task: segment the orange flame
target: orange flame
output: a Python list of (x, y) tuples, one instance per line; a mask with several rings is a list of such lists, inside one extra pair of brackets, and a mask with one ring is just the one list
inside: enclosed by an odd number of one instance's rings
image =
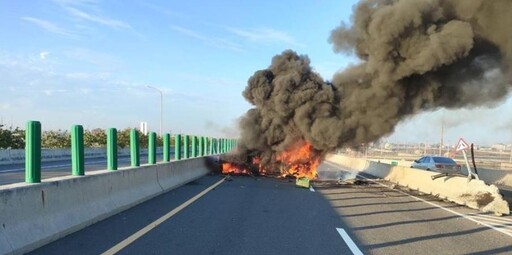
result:
[(294, 176), (297, 178), (306, 177), (310, 179), (316, 178), (317, 172), (317, 168), (321, 161), (319, 156), (315, 155), (315, 153), (312, 145), (308, 143), (300, 143), (303, 144), (299, 146), (295, 146), (288, 150), (284, 151), (277, 155), (276, 160), (281, 162), (282, 165), (281, 172), (283, 176), (289, 175)]
[[(320, 157), (314, 149), (312, 145), (306, 142), (299, 142), (296, 146), (292, 146), (289, 150), (281, 152), (276, 156), (277, 163), (273, 168), (279, 171), (282, 177), (289, 176), (293, 176), (297, 178), (306, 177), (310, 179), (316, 178), (317, 172), (317, 168), (321, 161)], [(248, 174), (251, 172), (244, 166), (228, 162), (222, 163), (222, 174)], [(257, 156), (252, 158), (252, 165), (257, 166), (260, 175), (265, 175), (273, 172), (261, 163), (261, 158)]]
[(227, 162), (222, 164), (222, 174), (249, 174), (249, 171), (246, 169), (242, 167), (232, 163)]

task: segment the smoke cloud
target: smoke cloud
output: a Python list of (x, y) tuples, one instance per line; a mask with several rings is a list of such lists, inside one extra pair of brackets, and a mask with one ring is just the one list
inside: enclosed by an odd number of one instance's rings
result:
[(512, 2), (508, 0), (364, 0), (355, 5), (350, 25), (343, 23), (332, 31), (329, 39), (335, 52), (355, 54), (362, 62), (335, 74), (330, 84), (311, 69), (309, 58), (288, 50), (274, 57), (270, 66), (266, 69), (257, 71), (249, 80), (243, 95), (254, 107), (240, 120), (241, 138), (239, 144), (239, 157), (261, 155), (263, 164), (270, 165), (275, 161), (275, 155), (299, 143), (309, 142), (315, 149), (318, 156), (341, 147), (354, 146), (374, 141), (391, 133), (399, 122), (411, 115), (440, 108), (456, 108), (492, 105), (505, 98), (511, 87), (512, 37), (509, 31), (512, 26)]

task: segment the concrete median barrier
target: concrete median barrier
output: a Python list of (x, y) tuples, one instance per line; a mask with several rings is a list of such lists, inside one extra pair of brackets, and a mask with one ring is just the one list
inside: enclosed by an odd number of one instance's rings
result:
[(176, 187), (187, 183), (203, 176), (210, 172), (209, 162), (217, 160), (214, 156), (197, 158), (154, 165), (147, 165), (136, 168), (127, 168), (114, 171), (98, 171), (82, 177), (75, 177), (71, 176), (48, 179), (39, 184), (17, 184), (0, 186), (0, 254), (22, 254), (83, 228)]
[(453, 202), (486, 212), (492, 212), (498, 214), (510, 214), (508, 202), (504, 200), (497, 187), (493, 185), (487, 185), (484, 181), (478, 180), (474, 180), (468, 181), (467, 177), (444, 177), (433, 180), (430, 178), (437, 173), (400, 166), (394, 166), (387, 164), (380, 163), (357, 158), (353, 158), (341, 155), (328, 155), (326, 160), (333, 163), (349, 169), (364, 173), (390, 181), (399, 185), (408, 187), (412, 189), (420, 191), (427, 194), (431, 194)]

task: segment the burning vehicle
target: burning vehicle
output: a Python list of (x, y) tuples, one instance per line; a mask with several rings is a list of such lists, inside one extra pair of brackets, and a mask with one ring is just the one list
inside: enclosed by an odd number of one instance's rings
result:
[(308, 57), (289, 50), (273, 57), (269, 67), (255, 72), (249, 79), (246, 87), (242, 94), (253, 107), (241, 118), (239, 125), (241, 134), (235, 154), (223, 159), (222, 173), (232, 173), (315, 178), (317, 167), (328, 152), (344, 147), (353, 147), (372, 142), (392, 133), (398, 123), (413, 115), (442, 108), (454, 108), (491, 106), (506, 98), (512, 83), (512, 37), (508, 36), (512, 17), (509, 13), (511, 2), (506, 0), (446, 0), (364, 0), (356, 4), (351, 24), (342, 23), (332, 31), (329, 40), (335, 52), (355, 55), (360, 61), (335, 73), (330, 81), (326, 81), (312, 68)]

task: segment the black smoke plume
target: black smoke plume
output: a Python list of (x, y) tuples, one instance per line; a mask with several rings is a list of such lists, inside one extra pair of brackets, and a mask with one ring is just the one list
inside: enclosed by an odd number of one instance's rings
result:
[(290, 50), (274, 57), (270, 66), (266, 69), (258, 71), (250, 78), (243, 95), (254, 107), (240, 120), (241, 136), (238, 149), (240, 160), (256, 155), (261, 156), (263, 165), (272, 166), (276, 155), (299, 143), (310, 143), (315, 149), (317, 156), (341, 147), (354, 146), (374, 141), (393, 132), (399, 122), (414, 114), (439, 108), (455, 108), (493, 105), (505, 98), (511, 86), (512, 42), (512, 0), (364, 0), (354, 6), (351, 24), (342, 24), (333, 30), (329, 40), (332, 44), (335, 52), (355, 54), (361, 62), (335, 74), (330, 84), (326, 82), (312, 70), (307, 56), (301, 56)]

